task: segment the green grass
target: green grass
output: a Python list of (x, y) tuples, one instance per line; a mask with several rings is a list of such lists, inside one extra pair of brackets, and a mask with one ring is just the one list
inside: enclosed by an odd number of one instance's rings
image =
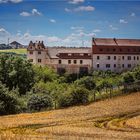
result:
[(0, 50), (0, 53), (4, 52), (5, 53), (10, 53), (10, 52), (18, 54), (26, 54), (27, 52), (27, 50), (25, 49), (8, 49), (4, 50)]

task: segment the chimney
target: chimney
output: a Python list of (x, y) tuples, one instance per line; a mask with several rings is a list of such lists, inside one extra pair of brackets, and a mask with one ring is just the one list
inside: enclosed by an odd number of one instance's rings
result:
[(117, 46), (118, 46), (118, 44), (116, 38), (113, 38), (113, 39)]

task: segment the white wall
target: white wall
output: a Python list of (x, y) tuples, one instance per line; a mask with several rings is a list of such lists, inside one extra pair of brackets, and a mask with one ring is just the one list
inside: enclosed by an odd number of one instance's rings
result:
[[(131, 69), (137, 65), (139, 65), (140, 63), (140, 55), (122, 55), (108, 54), (93, 54), (93, 69), (96, 70), (109, 70), (118, 72)], [(106, 68), (106, 64), (110, 64), (110, 68)], [(111, 58), (109, 61), (107, 58), (107, 56), (110, 56)], [(128, 60), (128, 56), (131, 56), (131, 60)], [(128, 64), (131, 64), (131, 68), (128, 68)], [(97, 60), (97, 56), (101, 57), (99, 58), (101, 59)], [(114, 60), (114, 56), (116, 56), (116, 60)], [(99, 68), (97, 68), (97, 64), (99, 64)], [(116, 68), (114, 68), (114, 64), (116, 64)], [(123, 61), (122, 56), (124, 56), (124, 60)], [(139, 57), (139, 60), (137, 60), (137, 56)], [(124, 68), (123, 69), (122, 64), (124, 64)], [(135, 60), (134, 61), (134, 56), (135, 56)]]

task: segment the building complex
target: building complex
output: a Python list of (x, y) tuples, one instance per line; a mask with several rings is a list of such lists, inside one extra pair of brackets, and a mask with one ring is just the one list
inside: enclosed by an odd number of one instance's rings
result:
[(74, 73), (85, 72), (89, 72), (92, 70), (104, 70), (102, 71), (110, 70), (115, 72), (119, 72), (129, 70), (140, 64), (140, 39), (118, 39), (112, 38), (114, 39), (108, 38), (93, 38), (92, 41), (92, 47), (78, 47), (80, 48), (74, 47), (45, 47), (43, 43), (39, 41), (34, 43), (31, 41), (27, 49), (27, 57), (32, 63), (42, 65), (40, 66), (44, 66), (46, 65), (55, 69), (58, 73), (63, 72)]

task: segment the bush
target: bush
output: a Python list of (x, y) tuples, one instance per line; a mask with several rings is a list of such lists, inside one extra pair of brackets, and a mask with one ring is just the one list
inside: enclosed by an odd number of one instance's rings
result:
[(5, 115), (18, 113), (20, 110), (20, 104), (18, 100), (17, 96), (13, 90), (9, 92), (9, 91), (5, 86), (0, 83), (0, 115)]
[(125, 83), (133, 83), (135, 81), (132, 73), (128, 72), (123, 76), (124, 82)]
[(93, 77), (86, 76), (88, 77), (84, 77), (80, 79), (75, 81), (76, 84), (79, 85), (84, 86), (86, 89), (91, 90), (95, 88), (96, 86), (95, 82), (93, 78)]
[(51, 97), (50, 97), (47, 95), (43, 95), (35, 94), (37, 95), (32, 95), (29, 100), (27, 104), (28, 109), (31, 111), (39, 111), (45, 109), (50, 108), (54, 105), (53, 104)]
[(70, 91), (59, 98), (59, 106), (62, 107), (66, 107), (75, 105), (84, 104), (88, 102), (88, 98), (89, 92), (88, 90), (84, 88), (78, 88), (80, 87), (74, 89), (70, 89)]

